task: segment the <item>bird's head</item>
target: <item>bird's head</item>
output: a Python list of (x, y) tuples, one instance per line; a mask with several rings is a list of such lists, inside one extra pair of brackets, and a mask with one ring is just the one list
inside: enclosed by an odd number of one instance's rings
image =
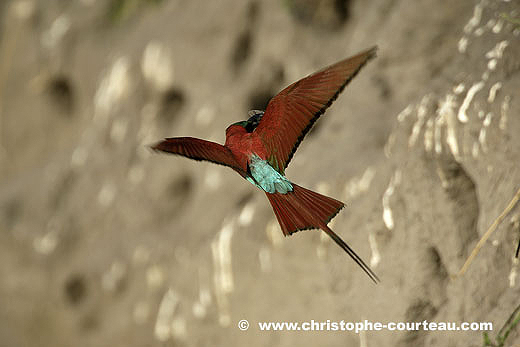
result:
[(248, 122), (246, 121), (238, 121), (240, 122), (236, 122), (232, 124), (227, 128), (229, 128), (233, 126), (239, 126), (243, 128), (245, 128), (246, 127)]
[(254, 131), (259, 124), (264, 114), (264, 111), (254, 110), (248, 112), (249, 116), (250, 116), (248, 120), (236, 122), (230, 125), (226, 130), (226, 135), (230, 130), (233, 132), (244, 132), (250, 133)]

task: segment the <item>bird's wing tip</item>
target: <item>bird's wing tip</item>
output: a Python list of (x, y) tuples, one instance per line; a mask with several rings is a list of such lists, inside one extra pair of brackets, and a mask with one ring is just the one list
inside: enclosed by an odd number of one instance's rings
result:
[(152, 144), (145, 145), (148, 149), (155, 152), (159, 152), (163, 151), (162, 146), (161, 146), (165, 141), (167, 139), (165, 139)]
[(368, 52), (369, 54), (369, 59), (372, 59), (377, 57), (378, 45), (374, 45), (365, 52)]

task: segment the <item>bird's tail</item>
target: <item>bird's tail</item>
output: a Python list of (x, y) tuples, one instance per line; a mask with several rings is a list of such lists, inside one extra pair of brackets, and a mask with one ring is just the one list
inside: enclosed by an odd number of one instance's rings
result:
[(292, 183), (293, 191), (286, 194), (277, 193), (273, 194), (266, 192), (283, 233), (287, 236), (300, 230), (313, 229), (321, 229), (329, 235), (363, 270), (375, 283), (379, 280), (374, 273), (354, 251), (335, 233), (327, 226), (328, 222), (344, 207), (343, 203), (337, 200), (309, 190)]
[(344, 206), (342, 202), (304, 188), (292, 183), (293, 191), (286, 194), (276, 193), (274, 194), (266, 193), (283, 232), (286, 236), (301, 230), (320, 228), (320, 224), (326, 224), (331, 221)]

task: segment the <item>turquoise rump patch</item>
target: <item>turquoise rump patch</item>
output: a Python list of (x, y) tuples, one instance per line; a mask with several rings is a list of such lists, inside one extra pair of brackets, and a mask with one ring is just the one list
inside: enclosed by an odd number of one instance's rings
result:
[(250, 183), (267, 192), (272, 194), (277, 193), (286, 194), (289, 192), (293, 191), (293, 187), (290, 181), (273, 168), (268, 162), (253, 154), (249, 164), (251, 175), (253, 176), (254, 180), (250, 177), (246, 178)]

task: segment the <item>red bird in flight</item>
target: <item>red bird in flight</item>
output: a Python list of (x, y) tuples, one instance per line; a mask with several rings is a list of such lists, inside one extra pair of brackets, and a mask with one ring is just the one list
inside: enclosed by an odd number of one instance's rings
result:
[(151, 147), (156, 150), (180, 155), (199, 161), (203, 160), (230, 167), (255, 186), (264, 191), (271, 204), (284, 236), (306, 229), (323, 229), (363, 270), (376, 284), (379, 278), (352, 249), (334, 232), (327, 225), (344, 206), (342, 202), (301, 187), (289, 181), (285, 176), (284, 172), (299, 145), (314, 123), (327, 109), (367, 62), (376, 56), (376, 46), (368, 50), (334, 64), (291, 84), (271, 99), (265, 111), (250, 111), (248, 120), (237, 122), (226, 128), (226, 140), (224, 145), (196, 138), (188, 137), (167, 138)]

